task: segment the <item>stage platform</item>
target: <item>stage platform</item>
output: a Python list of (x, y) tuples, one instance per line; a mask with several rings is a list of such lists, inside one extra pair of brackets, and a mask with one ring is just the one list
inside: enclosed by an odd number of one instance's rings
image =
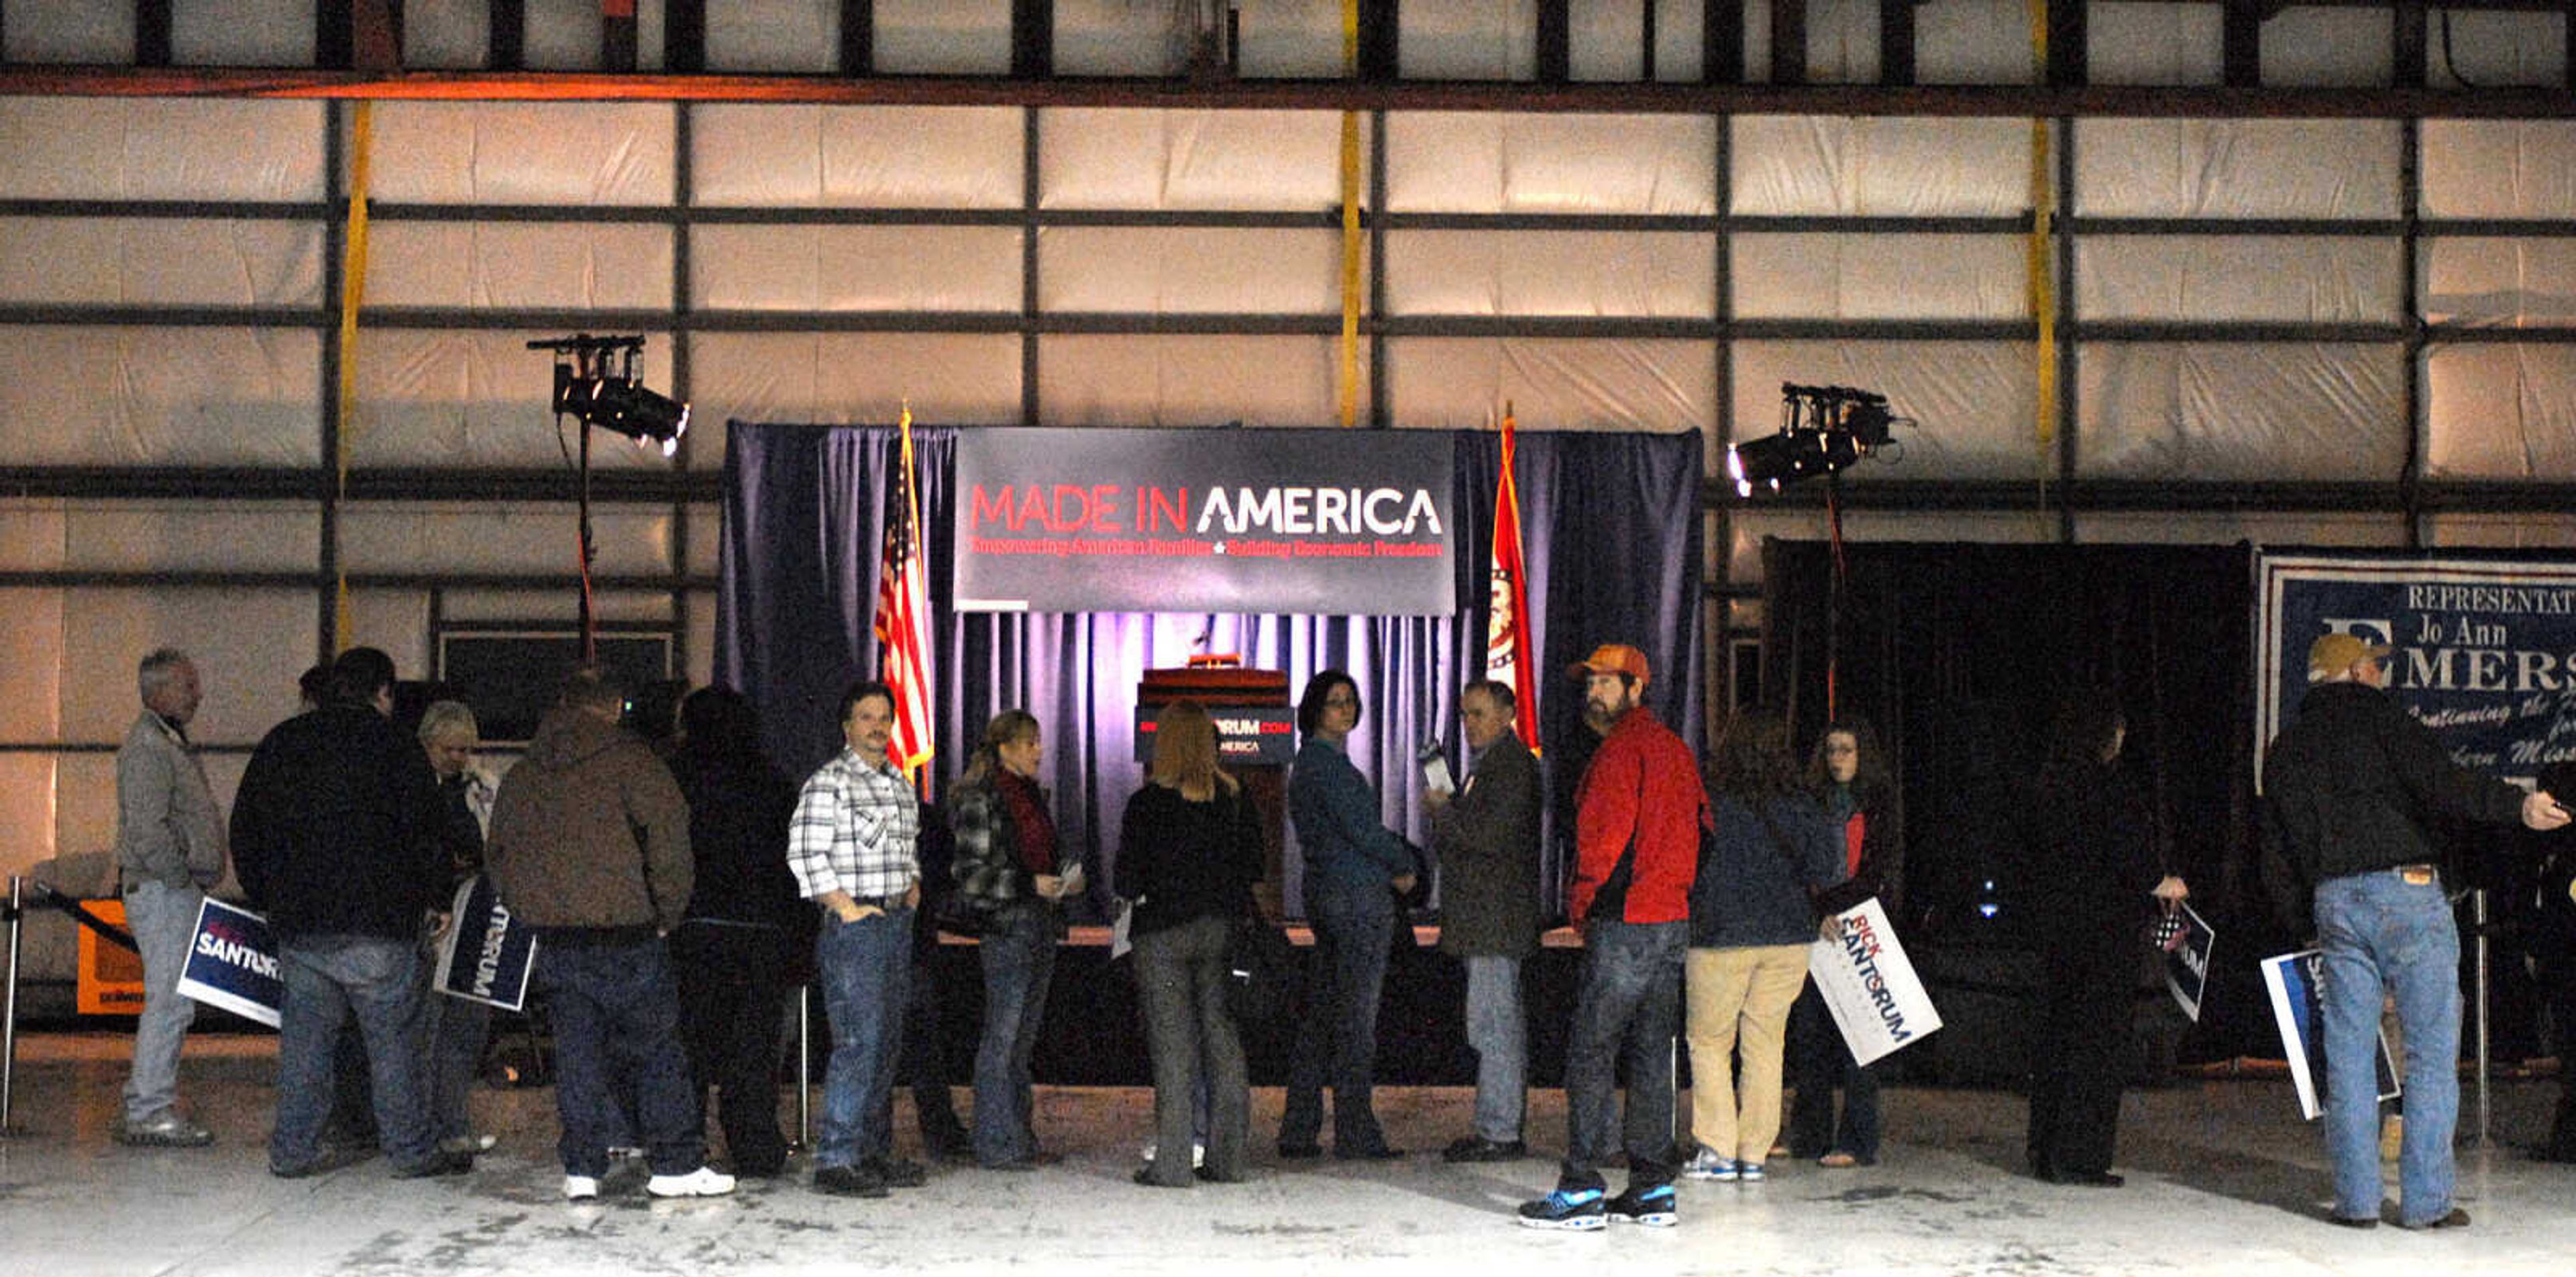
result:
[[(561, 1202), (550, 1090), (484, 1090), (474, 1097), (478, 1118), (503, 1138), (469, 1178), (394, 1182), (380, 1159), (305, 1181), (278, 1181), (265, 1172), (275, 1039), (253, 1034), (192, 1036), (183, 1070), (182, 1097), (218, 1139), (199, 1150), (130, 1150), (109, 1141), (129, 1040), (119, 1033), (60, 1033), (22, 1040), (11, 1130), (0, 1144), (0, 1228), (9, 1272), (44, 1277), (175, 1275), (970, 1273), (1222, 1274), (1623, 1272), (1652, 1273), (2306, 1274), (2559, 1273), (2576, 1250), (2576, 1168), (2531, 1161), (2523, 1147), (2545, 1126), (2554, 1083), (2508, 1082), (2496, 1091), (2495, 1142), (2462, 1150), (2460, 1198), (2475, 1225), (2437, 1233), (2344, 1230), (2321, 1222), (2327, 1180), (2315, 1129), (2297, 1122), (2286, 1082), (2233, 1080), (2130, 1093), (2123, 1114), (2120, 1190), (2051, 1186), (2021, 1175), (2022, 1100), (2011, 1092), (1902, 1087), (1888, 1091), (1889, 1144), (1878, 1167), (1839, 1171), (1778, 1161), (1765, 1185), (1683, 1184), (1680, 1227), (1553, 1235), (1515, 1226), (1512, 1207), (1549, 1186), (1564, 1137), (1562, 1092), (1534, 1091), (1530, 1135), (1541, 1159), (1466, 1168), (1442, 1164), (1435, 1150), (1465, 1129), (1472, 1096), (1459, 1087), (1382, 1088), (1378, 1104), (1392, 1141), (1414, 1153), (1393, 1163), (1279, 1162), (1269, 1154), (1281, 1100), (1276, 1088), (1256, 1089), (1254, 1181), (1178, 1192), (1131, 1185), (1151, 1094), (1129, 1087), (1041, 1087), (1036, 1123), (1061, 1162), (1027, 1174), (938, 1165), (926, 1187), (876, 1202), (821, 1198), (804, 1187), (805, 1166), (721, 1200), (650, 1202), (637, 1167), (619, 1173), (595, 1206)], [(898, 1142), (913, 1151), (909, 1100), (898, 1099)]]

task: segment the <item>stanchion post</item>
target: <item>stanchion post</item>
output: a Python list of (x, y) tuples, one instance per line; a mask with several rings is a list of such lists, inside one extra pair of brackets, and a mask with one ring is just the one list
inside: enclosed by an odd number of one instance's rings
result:
[(5, 1006), (0, 1010), (0, 1049), (0, 1137), (8, 1133), (13, 1115), (14, 1071), (16, 1047), (16, 1015), (18, 996), (23, 918), (23, 876), (11, 875), (8, 908), (8, 941)]
[(2473, 922), (2475, 929), (2474, 951), (2477, 1006), (2476, 1034), (2477, 1142), (2483, 1147), (2489, 1139), (2491, 1110), (2490, 1089), (2491, 1042), (2490, 1035), (2490, 955), (2488, 893), (2482, 888), (2471, 892)]
[(797, 1076), (798, 1148), (811, 1148), (811, 1119), (810, 995), (812, 987), (809, 983), (799, 986), (797, 994)]

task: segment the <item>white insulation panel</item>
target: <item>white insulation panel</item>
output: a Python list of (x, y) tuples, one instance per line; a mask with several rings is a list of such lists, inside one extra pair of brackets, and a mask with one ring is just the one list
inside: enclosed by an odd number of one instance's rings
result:
[(2576, 239), (2441, 237), (2424, 240), (2422, 302), (2425, 318), (2432, 323), (2476, 327), (2567, 326), (2576, 323)]
[(74, 305), (318, 307), (322, 299), (321, 269), (324, 232), (319, 221), (134, 218), (0, 217), (0, 302)]
[(183, 66), (259, 66), (310, 67), (316, 58), (316, 0), (171, 0), (170, 46), (173, 63)]
[[(1737, 439), (1775, 432), (1782, 422), (1782, 384), (1853, 386), (1887, 395), (1892, 414), (1915, 422), (1895, 429), (1892, 449), (1843, 472), (1854, 484), (1879, 480), (2014, 479), (2039, 475), (2043, 462), (2035, 436), (2036, 358), (2032, 345), (2005, 341), (1744, 341), (1735, 345), (1733, 412)], [(2055, 474), (2052, 453), (2045, 473)]]
[(2085, 320), (2206, 322), (2393, 323), (2403, 316), (2404, 245), (2394, 237), (2120, 236), (2082, 238), (2076, 245), (2076, 313)]
[(1715, 213), (1715, 119), (1702, 116), (1619, 116), (1462, 113), (1393, 113), (1387, 120), (1387, 196), (1390, 209), (1403, 212), (1630, 214), (1705, 216)]
[(1022, 306), (1021, 231), (1013, 227), (889, 226), (877, 225), (766, 226), (718, 224), (693, 229), (690, 259), (692, 304), (703, 310), (793, 310), (838, 312), (916, 310), (1015, 312)]
[(1573, 81), (1635, 82), (1643, 78), (1643, 9), (1657, 0), (1641, 0), (1636, 4), (1575, 4), (1569, 6), (1569, 74)]
[(675, 195), (675, 107), (665, 103), (382, 102), (373, 110), (371, 199), (392, 203), (611, 206), (668, 205)]
[(1536, 0), (1408, 0), (1397, 7), (1398, 73), (1404, 79), (1463, 80), (1526, 80), (1534, 77), (1536, 61)]
[(15, 702), (57, 681), (61, 740), (106, 743), (118, 742), (138, 711), (136, 664), (145, 653), (165, 645), (185, 649), (199, 669), (206, 694), (190, 735), (206, 744), (252, 744), (292, 711), (297, 678), (312, 662), (318, 616), (315, 592), (311, 588), (282, 590), (191, 587), (187, 586), (0, 590), (0, 604), (17, 625), (41, 627), (58, 616), (60, 655), (47, 669), (0, 668), (0, 698)]
[(312, 571), (319, 561), (319, 508), (311, 502), (93, 501), (23, 499), (0, 501), (0, 571)]
[[(348, 503), (341, 512), (342, 564), (348, 572), (519, 572), (572, 574), (578, 572), (577, 508), (572, 502), (369, 502)], [(593, 573), (619, 575), (670, 572), (671, 514), (668, 507), (594, 502), (591, 511), (597, 557)]]
[[(11, 622), (0, 626), (0, 740), (16, 742), (52, 741), (60, 738), (62, 680), (64, 673), (63, 589), (13, 588), (0, 590), (0, 605)], [(133, 692), (134, 674), (131, 667), (117, 683)], [(137, 648), (128, 660), (138, 660), (148, 648)]]
[(1010, 31), (1010, 0), (874, 0), (875, 71), (896, 74), (1007, 75), (1011, 66)]
[(2384, 120), (2259, 120), (2111, 119), (2081, 121), (2075, 128), (2074, 212), (2093, 217), (2388, 219), (2398, 215), (2400, 124)]
[(2421, 211), (2429, 219), (2576, 219), (2576, 120), (2427, 120), (2420, 125)]
[(1406, 338), (1389, 342), (1388, 369), (1394, 424), (1408, 428), (1476, 428), (1498, 421), (1505, 402), (1515, 405), (1518, 424), (1534, 430), (1674, 431), (1705, 427), (1715, 418), (1716, 368), (1708, 343), (1662, 339)]
[(692, 418), (693, 467), (720, 467), (722, 419), (830, 424), (885, 424), (894, 422), (907, 398), (918, 422), (926, 424), (1011, 424), (1020, 421), (1020, 338), (1014, 335), (931, 333), (730, 334), (706, 333), (692, 337), (693, 402), (707, 420), (703, 428)]
[(2566, 550), (2576, 546), (2576, 522), (2561, 512), (2532, 512), (2481, 514), (2451, 512), (2424, 515), (2426, 543), (2432, 546), (2459, 546)]
[(429, 592), (420, 588), (380, 589), (353, 587), (349, 593), (347, 617), (351, 643), (383, 649), (395, 662), (398, 671), (410, 677), (433, 677), (437, 674), (430, 653), (431, 614)]
[(0, 347), (0, 454), (21, 465), (159, 466), (314, 465), (319, 461), (319, 334), (309, 330), (198, 327), (169, 329), (29, 325), (10, 328)]
[(954, 107), (857, 107), (711, 104), (692, 108), (692, 179), (694, 203), (711, 207), (1018, 208), (1022, 203), (1023, 112), (1016, 108)]
[(1389, 314), (1581, 317), (1710, 318), (1715, 312), (1715, 261), (1710, 237), (1692, 233), (1555, 231), (1397, 231), (1387, 237), (1386, 304)]
[(2435, 346), (2426, 357), (2424, 378), (2427, 425), (2424, 471), (2428, 478), (2566, 481), (2576, 468), (2576, 384), (2576, 346), (2483, 344)]
[(2292, 6), (2267, 14), (2262, 25), (2260, 78), (2263, 85), (2287, 87), (2380, 87), (2391, 82), (2394, 52), (2390, 13), (2363, 7)]
[(2223, 83), (2222, 7), (2203, 3), (2138, 3), (2098, 0), (2087, 5), (2087, 75), (2095, 85), (2212, 86)]
[(2020, 319), (2029, 316), (2027, 241), (2015, 236), (1954, 234), (1748, 233), (1731, 236), (1729, 282), (1736, 319), (1829, 318), (1855, 320), (1904, 319)]
[[(1046, 312), (1118, 312), (1160, 314), (1251, 313), (1299, 314), (1340, 313), (1342, 237), (1338, 230), (1105, 227), (1053, 227), (1039, 232), (1039, 306)], [(1017, 281), (1017, 256), (1012, 257), (1012, 280)]]
[[(1038, 385), (1045, 426), (1207, 426), (1232, 423), (1258, 427), (1305, 427), (1337, 424), (1338, 339), (1306, 336), (1192, 336), (1142, 335), (1066, 335), (1041, 338), (1038, 354)], [(1363, 352), (1358, 403), (1366, 406), (1368, 366)]]
[(838, 70), (841, 6), (810, 0), (709, 0), (706, 6), (705, 53), (708, 70), (721, 72), (826, 73)]
[(2404, 464), (2407, 434), (2402, 399), (2403, 350), (2392, 345), (2275, 343), (2211, 344), (2126, 342), (2091, 344), (2078, 349), (2078, 441), (2076, 467), (2079, 477), (2133, 480), (2396, 482)]
[(1053, 0), (1054, 34), (1053, 46), (1054, 68), (1058, 75), (1088, 76), (1157, 77), (1184, 73), (1193, 48), (1202, 4), (1163, 2), (1159, 0)]
[(1341, 0), (1241, 0), (1234, 6), (1239, 14), (1239, 74), (1245, 78), (1332, 78), (1346, 74), (1341, 34)]
[(0, 99), (0, 199), (245, 201), (251, 202), (316, 201), (324, 195), (323, 104), (309, 102), (229, 101), (81, 97)]
[(492, 28), (489, 0), (407, 0), (403, 7), (402, 57), (406, 68), (466, 70), (481, 69), (486, 59)]
[(2032, 124), (2024, 120), (1747, 116), (1735, 118), (1731, 170), (1733, 211), (1740, 215), (1937, 216), (2011, 216), (2029, 210)]
[[(422, 329), (376, 329), (363, 333), (356, 357), (356, 424), (343, 438), (354, 467), (410, 466), (427, 469), (558, 464), (563, 456), (551, 407), (552, 359), (546, 352), (525, 349), (526, 341), (556, 334), (532, 332), (456, 332)], [(622, 437), (601, 432), (592, 440), (595, 469), (659, 469), (673, 465), (654, 449), (641, 447)], [(647, 345), (636, 369), (648, 387), (670, 392), (670, 338), (646, 333)]]
[(101, 3), (97, 0), (9, 0), (5, 29), (0, 29), (0, 57), (16, 63), (113, 65), (131, 63), (134, 54), (136, 18), (134, 5)]
[(2485, 12), (2451, 9), (2442, 11), (2425, 56), (2426, 84), (2435, 88), (2553, 87), (2563, 85), (2567, 52), (2567, 19), (2563, 13), (2529, 12)]
[(382, 220), (372, 223), (364, 299), (369, 306), (471, 309), (669, 309), (672, 303), (674, 231), (670, 227), (645, 224), (562, 222), (461, 223)]
[(1040, 205), (1052, 209), (1311, 211), (1340, 208), (1340, 114), (1316, 111), (1202, 111), (1113, 108), (1049, 109), (1040, 113)]
[(2036, 83), (2039, 74), (2029, 43), (2029, 8), (2022, 0), (1936, 0), (1915, 5), (1916, 83), (2018, 85)]
[(1878, 78), (1880, 44), (1877, 0), (1807, 0), (1806, 59), (1807, 81), (1812, 84), (1873, 84)]

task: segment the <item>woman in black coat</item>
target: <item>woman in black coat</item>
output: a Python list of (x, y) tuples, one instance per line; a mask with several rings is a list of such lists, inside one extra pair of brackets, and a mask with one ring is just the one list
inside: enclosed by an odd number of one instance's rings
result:
[(2112, 695), (2093, 691), (2068, 701), (2058, 712), (2050, 753), (2028, 812), (2033, 834), (2030, 901), (2044, 950), (2046, 984), (2030, 1094), (2027, 1150), (2034, 1175), (2051, 1182), (2117, 1187), (2123, 1178), (2111, 1172), (2121, 1092), (2126, 1079), (2134, 986), (2145, 943), (2144, 928), (2159, 902), (2178, 901), (2188, 895), (2182, 880), (2159, 871), (2150, 812), (2136, 786), (2117, 766), (2127, 727)]
[[(1847, 717), (1829, 724), (1817, 741), (1806, 778), (1809, 792), (1824, 806), (1837, 834), (1837, 850), (1843, 854), (1846, 881), (1818, 900), (1819, 907), (1837, 913), (1875, 897), (1901, 937), (1904, 920), (1902, 813), (1897, 784), (1876, 734), (1866, 721)], [(1856, 1062), (1817, 989), (1810, 983), (1793, 1008), (1789, 1033), (1790, 1081), (1795, 1093), (1786, 1135), (1790, 1155), (1836, 1169), (1876, 1164), (1883, 1131), (1879, 1080), (1873, 1068)], [(1838, 1123), (1834, 1096), (1837, 1088), (1843, 1095)]]

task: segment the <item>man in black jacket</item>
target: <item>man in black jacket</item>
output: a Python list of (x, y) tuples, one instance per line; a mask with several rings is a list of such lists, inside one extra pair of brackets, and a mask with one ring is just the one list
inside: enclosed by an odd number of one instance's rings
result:
[(333, 1093), (332, 1047), (343, 1024), (353, 1013), (365, 1038), (377, 1125), (397, 1178), (460, 1174), (472, 1169), (472, 1155), (439, 1151), (429, 1119), (421, 1035), (423, 1010), (419, 942), (424, 922), (443, 902), (450, 866), (440, 837), (442, 804), (427, 757), (416, 739), (390, 722), (394, 665), (382, 651), (361, 647), (344, 652), (332, 665), (330, 702), (279, 725), (258, 745), (239, 786), (230, 834), (242, 887), (277, 935), (283, 994), (276, 1122), (269, 1149), (272, 1174), (299, 1178), (346, 1164), (360, 1154), (324, 1146), (321, 1136)]
[(2454, 764), (2433, 734), (2386, 692), (2389, 648), (2338, 632), (2319, 638), (2310, 647), (2308, 691), (2291, 726), (2272, 742), (2264, 765), (2266, 826), (2300, 881), (2289, 908), (2312, 901), (2314, 932), (2323, 950), (2322, 1031), (2327, 1066), (2325, 1130), (2335, 1176), (2334, 1222), (2360, 1228), (2377, 1224), (2381, 1206), (2374, 1063), (2383, 990), (2394, 999), (2404, 1038), (2406, 1109), (2399, 1222), (2409, 1228), (2462, 1226), (2470, 1220), (2451, 1203), (2461, 1001), (2457, 934), (2429, 821), (2440, 816), (2550, 830), (2569, 824), (2569, 814), (2545, 790), (2528, 794)]
[(1434, 817), (1434, 840), (1442, 870), (1441, 951), (1459, 958), (1467, 967), (1466, 1030), (1479, 1061), (1473, 1131), (1443, 1150), (1449, 1162), (1491, 1162), (1525, 1157), (1523, 1135), (1526, 1042), (1520, 979), (1520, 965), (1537, 947), (1539, 932), (1540, 778), (1536, 758), (1513, 730), (1516, 699), (1508, 684), (1479, 679), (1461, 692), (1461, 720), (1472, 768), (1455, 797), (1434, 789), (1425, 796)]

